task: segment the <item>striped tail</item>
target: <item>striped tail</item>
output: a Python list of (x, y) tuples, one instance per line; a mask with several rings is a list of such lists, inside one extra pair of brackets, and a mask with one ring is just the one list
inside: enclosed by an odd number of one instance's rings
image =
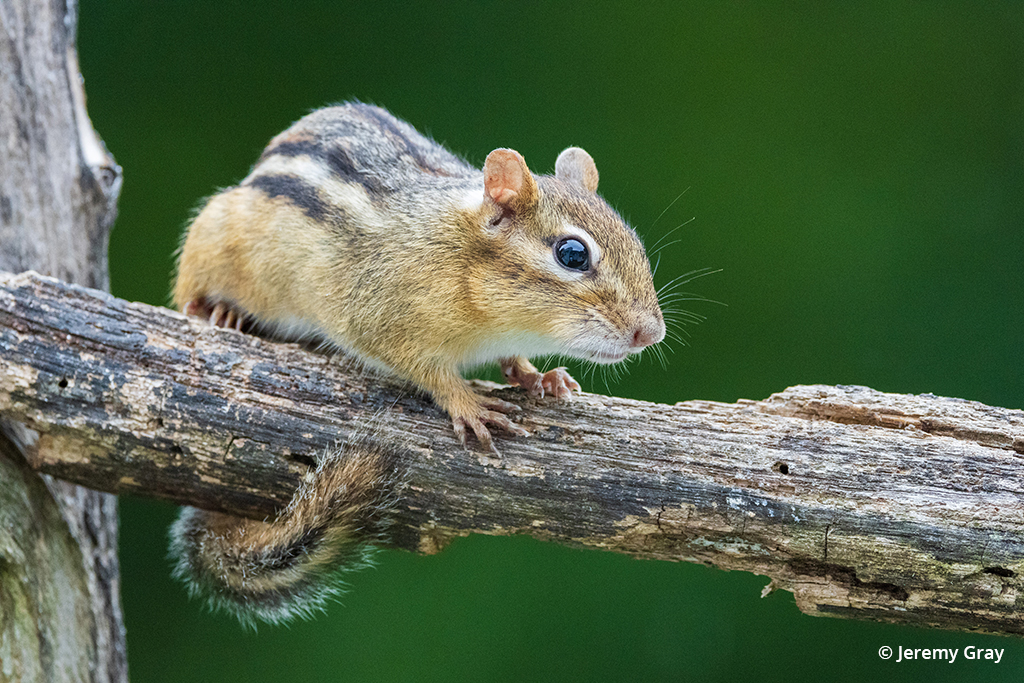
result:
[(212, 609), (232, 613), (246, 625), (254, 627), (257, 620), (277, 624), (322, 611), (327, 600), (344, 592), (342, 573), (372, 565), (373, 543), (382, 539), (389, 511), (395, 503), (398, 477), (397, 461), (392, 451), (357, 440), (327, 451), (304, 481), (287, 507), (273, 521), (257, 521), (185, 507), (171, 530), (170, 555), (175, 564), (172, 575), (186, 584), (192, 596), (205, 598)]

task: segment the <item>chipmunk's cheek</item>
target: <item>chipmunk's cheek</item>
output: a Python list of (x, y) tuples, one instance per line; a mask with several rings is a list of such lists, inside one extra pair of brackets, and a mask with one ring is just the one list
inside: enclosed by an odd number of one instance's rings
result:
[(613, 364), (623, 361), (631, 352), (630, 342), (633, 332), (627, 334), (613, 325), (595, 309), (582, 311), (576, 316), (570, 316), (576, 319), (573, 325), (565, 326), (560, 333), (565, 355), (600, 364)]

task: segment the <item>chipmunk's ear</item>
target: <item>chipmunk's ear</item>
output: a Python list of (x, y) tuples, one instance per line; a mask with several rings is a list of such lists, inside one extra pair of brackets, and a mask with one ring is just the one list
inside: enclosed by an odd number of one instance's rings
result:
[(484, 166), (484, 188), (486, 197), (504, 208), (519, 210), (534, 206), (540, 200), (537, 185), (522, 155), (512, 149), (500, 148), (494, 150), (487, 156)]
[(556, 161), (555, 168), (555, 174), (557, 178), (580, 185), (590, 192), (595, 192), (598, 186), (599, 176), (594, 159), (584, 150), (577, 147), (569, 147), (561, 152)]

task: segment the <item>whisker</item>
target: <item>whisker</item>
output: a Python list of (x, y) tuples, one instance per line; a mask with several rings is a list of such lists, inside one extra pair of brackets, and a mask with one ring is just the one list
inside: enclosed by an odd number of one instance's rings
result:
[(680, 240), (676, 240), (667, 244), (662, 245), (662, 241), (666, 239), (681, 228), (696, 220), (695, 216), (684, 221), (660, 237), (651, 248), (651, 253), (656, 253), (667, 247), (679, 241)]
[(691, 270), (678, 276), (671, 281), (670, 284), (682, 279), (688, 278), (688, 281), (714, 273), (721, 272), (722, 268), (716, 268), (708, 266)]
[(681, 242), (681, 239), (675, 239), (660, 246), (652, 253), (660, 255), (661, 251), (673, 245)]
[(700, 301), (708, 303), (712, 303), (727, 307), (729, 305), (717, 300), (713, 300), (691, 292), (676, 291), (659, 297), (659, 303), (663, 306), (672, 303), (676, 303), (680, 301)]
[(682, 343), (686, 342), (685, 341), (684, 337), (689, 337), (689, 333), (685, 330), (681, 328), (679, 329), (670, 329), (666, 328), (666, 338)]
[(667, 369), (667, 361), (665, 353), (667, 346), (666, 344), (661, 344), (650, 347), (662, 369)]
[(677, 308), (676, 305), (679, 301), (672, 301), (671, 303), (662, 303), (663, 315), (671, 317), (677, 314), (690, 319), (697, 319), (698, 321), (702, 321), (706, 319), (706, 316), (687, 309)]
[(678, 290), (659, 296), (659, 301), (663, 306), (665, 302), (673, 302), (690, 300), (707, 302), (727, 306), (721, 301), (713, 300), (693, 292), (681, 291)]
[(699, 269), (693, 270), (678, 276), (661, 286), (657, 291), (659, 295), (672, 288), (686, 284), (702, 277), (720, 272), (722, 272), (722, 268), (716, 268), (706, 267)]
[(685, 194), (689, 191), (690, 187), (689, 185), (674, 199), (664, 209), (653, 222), (650, 227), (652, 229), (657, 223), (678, 200)]
[(673, 319), (671, 324), (680, 328), (678, 329), (684, 329), (683, 325), (698, 325), (703, 323), (707, 319), (699, 317), (688, 317), (684, 316), (681, 320)]

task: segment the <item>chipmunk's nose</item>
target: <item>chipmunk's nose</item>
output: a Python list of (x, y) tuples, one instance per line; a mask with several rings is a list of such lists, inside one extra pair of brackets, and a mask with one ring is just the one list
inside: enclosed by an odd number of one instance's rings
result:
[(660, 342), (665, 337), (665, 326), (662, 316), (652, 316), (638, 324), (633, 330), (631, 348), (631, 352), (636, 352), (642, 349)]

